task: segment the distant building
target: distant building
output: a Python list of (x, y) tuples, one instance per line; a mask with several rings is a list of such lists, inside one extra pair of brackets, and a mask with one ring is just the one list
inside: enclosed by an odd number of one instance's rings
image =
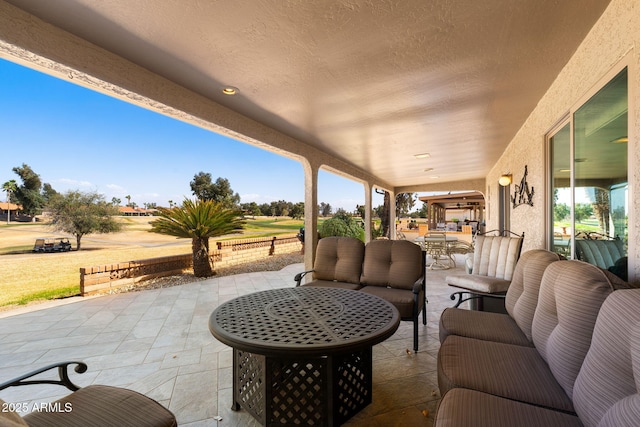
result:
[(4, 202), (0, 202), (0, 220), (7, 221), (7, 215), (11, 215), (10, 220), (18, 220), (18, 212), (21, 208), (21, 206), (13, 203)]
[(118, 209), (121, 215), (126, 216), (153, 216), (157, 210), (155, 209), (135, 208), (128, 206), (119, 206)]

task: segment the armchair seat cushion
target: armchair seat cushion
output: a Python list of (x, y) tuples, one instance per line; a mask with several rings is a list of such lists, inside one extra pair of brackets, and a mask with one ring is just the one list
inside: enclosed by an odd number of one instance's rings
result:
[(29, 426), (16, 411), (10, 410), (10, 406), (5, 406), (7, 403), (0, 399), (1, 410), (0, 411), (0, 427), (12, 427)]
[[(414, 314), (414, 294), (411, 290), (395, 289), (377, 286), (365, 286), (361, 291), (380, 297), (393, 304), (399, 311), (401, 318), (413, 318)], [(425, 296), (422, 296), (418, 301), (423, 301)], [(418, 307), (419, 311), (422, 307)]]
[(462, 275), (455, 275), (447, 276), (446, 280), (449, 285), (470, 290), (473, 291), (483, 293), (497, 294), (506, 293), (512, 280), (507, 280), (489, 276), (485, 276), (473, 274), (464, 274)]
[(24, 421), (31, 427), (52, 427), (63, 426), (68, 427), (115, 426), (158, 427), (173, 427), (177, 426), (174, 415), (156, 401), (134, 391), (122, 388), (100, 385), (92, 385), (80, 389), (61, 399), (56, 402), (60, 408), (72, 408), (69, 412), (62, 411), (52, 412), (33, 412), (24, 416)]
[(339, 281), (331, 280), (315, 280), (300, 286), (305, 286), (326, 287), (337, 288), (351, 290), (358, 290), (362, 288), (362, 286), (356, 283), (343, 282)]
[(484, 340), (523, 346), (534, 346), (511, 316), (499, 313), (483, 312), (472, 310), (467, 310), (455, 308), (447, 308), (443, 312), (440, 318), (439, 333), (440, 331), (440, 341), (444, 342), (445, 338), (450, 335), (455, 335)]

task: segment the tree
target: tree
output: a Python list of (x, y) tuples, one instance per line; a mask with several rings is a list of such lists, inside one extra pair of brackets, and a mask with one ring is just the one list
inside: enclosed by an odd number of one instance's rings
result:
[(399, 218), (407, 216), (409, 212), (413, 207), (417, 198), (417, 193), (400, 193), (396, 195), (396, 217)]
[(238, 231), (244, 227), (245, 221), (241, 219), (241, 211), (227, 208), (222, 203), (211, 200), (198, 199), (194, 202), (186, 198), (181, 207), (167, 208), (158, 208), (159, 218), (150, 222), (152, 232), (184, 238), (192, 238), (192, 246), (193, 268), (195, 277), (208, 277), (215, 274), (209, 254), (209, 238), (220, 236)]
[(118, 208), (105, 201), (103, 196), (95, 192), (86, 193), (75, 190), (60, 194), (51, 199), (48, 206), (51, 214), (51, 225), (55, 230), (71, 234), (76, 237), (77, 250), (81, 250), (81, 239), (84, 235), (96, 233), (104, 234), (120, 231), (122, 226), (115, 218), (118, 214)]
[(45, 201), (43, 195), (41, 194), (42, 182), (39, 175), (34, 172), (29, 165), (23, 163), (21, 167), (14, 167), (12, 170), (22, 179), (22, 185), (18, 186), (15, 192), (16, 199), (21, 206), (23, 212), (32, 217), (40, 213)]
[(132, 196), (128, 195), (124, 197), (127, 199), (127, 205), (125, 206), (130, 206), (131, 202), (131, 197)]
[(293, 204), (290, 210), (289, 215), (294, 219), (300, 219), (304, 217), (304, 202), (300, 202)]
[(246, 215), (257, 216), (262, 215), (260, 208), (256, 202), (248, 202), (250, 203), (245, 203), (241, 204), (241, 209)]
[(428, 214), (428, 204), (423, 202), (421, 207), (415, 213), (415, 215), (412, 214), (412, 217), (427, 218)]
[(228, 180), (220, 177), (213, 183), (210, 173), (199, 172), (190, 183), (190, 186), (193, 194), (200, 200), (212, 200), (221, 203), (226, 207), (230, 209), (237, 209), (240, 202), (240, 197), (238, 193), (234, 193)]
[(42, 189), (42, 193), (44, 200), (44, 204), (50, 203), (48, 202), (59, 194), (49, 183), (44, 183)]
[(114, 197), (113, 197), (111, 201), (113, 206), (119, 206), (121, 202), (121, 199)]
[(260, 216), (261, 215), (269, 216), (271, 213), (271, 209), (270, 204), (266, 203), (263, 203), (258, 206), (261, 212)]
[(567, 204), (562, 203), (558, 203), (553, 206), (554, 215), (554, 219), (557, 223), (562, 221), (570, 215), (570, 208)]
[(389, 237), (390, 219), (390, 193), (386, 191), (376, 189), (376, 193), (384, 195), (383, 204), (374, 209), (374, 213), (381, 219), (381, 232), (380, 236)]
[(574, 207), (574, 216), (575, 222), (579, 223), (593, 215), (593, 208), (591, 204), (585, 203), (577, 203)]
[(319, 206), (319, 214), (324, 217), (330, 216), (332, 212), (332, 208), (330, 204), (323, 202), (321, 202)]
[[(11, 194), (16, 192), (17, 188), (17, 184), (15, 180), (10, 180), (4, 183), (3, 182), (2, 190), (6, 192), (6, 200), (7, 204), (11, 203)], [(11, 211), (9, 206), (7, 206), (7, 224), (11, 223), (10, 222)]]
[(598, 220), (600, 227), (604, 235), (609, 235), (609, 228), (610, 208), (609, 191), (606, 189), (596, 187), (594, 190), (595, 200), (592, 204), (593, 209)]

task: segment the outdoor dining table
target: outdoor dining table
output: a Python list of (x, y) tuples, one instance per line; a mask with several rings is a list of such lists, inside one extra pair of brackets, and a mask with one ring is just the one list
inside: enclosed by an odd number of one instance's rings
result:
[(397, 330), (400, 321), (399, 312), (392, 304), (376, 296), (361, 292), (341, 289), (309, 286), (268, 290), (241, 296), (222, 304), (210, 314), (209, 329), (215, 338), (233, 348), (233, 410), (243, 408), (263, 425), (300, 425), (339, 426), (370, 403), (372, 398), (372, 346), (387, 339)]
[[(427, 250), (428, 245), (426, 244), (429, 242), (440, 242), (442, 239), (442, 237), (431, 237), (428, 235), (424, 236), (419, 236), (414, 239), (414, 242), (420, 244), (423, 249), (425, 256), (430, 255)], [(452, 254), (448, 250), (450, 245), (458, 241), (458, 237), (444, 233), (440, 233), (444, 235), (445, 239), (445, 243), (447, 247), (447, 251), (446, 255), (449, 259), (455, 266), (455, 260)], [(439, 262), (439, 255), (434, 255), (434, 262), (430, 268), (436, 266), (441, 269), (449, 269), (450, 265), (448, 266), (444, 264)]]

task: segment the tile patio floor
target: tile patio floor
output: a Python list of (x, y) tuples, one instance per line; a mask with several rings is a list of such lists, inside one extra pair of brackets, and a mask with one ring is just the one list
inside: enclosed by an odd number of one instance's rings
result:
[[(72, 380), (81, 387), (96, 383), (130, 388), (154, 398), (174, 412), (181, 427), (214, 426), (259, 426), (246, 411), (231, 412), (232, 350), (214, 339), (208, 329), (208, 316), (219, 304), (240, 295), (268, 289), (294, 286), (293, 276), (304, 269), (302, 264), (295, 264), (277, 272), (262, 272), (215, 278), (180, 286), (90, 298), (78, 298), (7, 312), (0, 312), (0, 382), (52, 363), (71, 360), (84, 361), (90, 367), (85, 374), (72, 374)], [(373, 347), (373, 402), (344, 426), (431, 426), (439, 397), (437, 383), (436, 358), (439, 347), (438, 320), (443, 308), (453, 305), (448, 295), (452, 292), (444, 282), (444, 275), (462, 271), (462, 256), (458, 256), (458, 269), (439, 271), (427, 270), (427, 326), (419, 325), (419, 353), (407, 352), (412, 346), (412, 322), (402, 322), (397, 332), (389, 339)], [(37, 385), (24, 387), (14, 387), (0, 392), (0, 397), (6, 401), (36, 403), (51, 401), (69, 393), (61, 386)], [(215, 416), (222, 416), (222, 421), (214, 421)]]

